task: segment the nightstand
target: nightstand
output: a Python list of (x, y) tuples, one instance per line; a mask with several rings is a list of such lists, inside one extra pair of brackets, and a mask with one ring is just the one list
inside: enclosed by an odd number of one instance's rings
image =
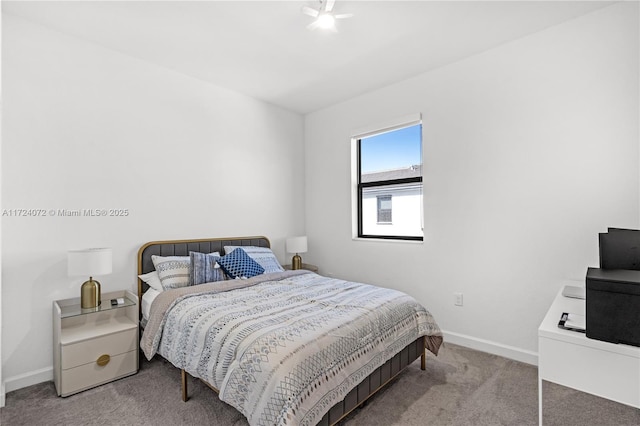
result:
[[(98, 308), (81, 309), (80, 298), (65, 299), (53, 302), (53, 333), (54, 379), (56, 391), (59, 396), (67, 396), (136, 373), (138, 369), (138, 305), (137, 298), (130, 290), (102, 293), (102, 303)], [(110, 299), (123, 298), (125, 303), (111, 306)]]
[[(303, 269), (311, 271), (317, 273), (318, 271), (318, 267), (314, 265), (302, 263), (301, 269)], [(286, 270), (292, 270), (292, 265), (290, 264), (286, 264), (288, 265), (283, 265), (283, 268)]]

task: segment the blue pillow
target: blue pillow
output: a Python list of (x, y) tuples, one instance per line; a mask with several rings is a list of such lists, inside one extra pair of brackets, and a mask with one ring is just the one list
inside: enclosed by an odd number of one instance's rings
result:
[(196, 252), (190, 252), (190, 266), (189, 285), (194, 285), (225, 280), (226, 278), (223, 271), (220, 267), (216, 267), (216, 264), (220, 257), (217, 253), (208, 254)]
[[(266, 247), (248, 246), (242, 246), (241, 248), (254, 260), (263, 267), (266, 273), (279, 272), (283, 272), (284, 270), (278, 261), (271, 249)], [(229, 254), (240, 246), (224, 246), (225, 254)]]
[(233, 279), (239, 277), (244, 277), (249, 278), (264, 273), (264, 268), (250, 257), (243, 249), (235, 249), (230, 253), (220, 258), (217, 262), (228, 276)]

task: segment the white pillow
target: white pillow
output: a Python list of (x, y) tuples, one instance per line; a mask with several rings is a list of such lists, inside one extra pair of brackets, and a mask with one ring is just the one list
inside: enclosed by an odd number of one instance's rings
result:
[(150, 287), (159, 292), (163, 292), (163, 288), (157, 271), (154, 270), (146, 274), (141, 275), (137, 276), (144, 282), (147, 283)]
[(227, 255), (237, 248), (243, 249), (247, 254), (250, 257), (264, 268), (264, 273), (280, 272), (284, 271), (271, 249), (266, 247), (248, 246), (225, 246), (224, 249)]
[(160, 256), (152, 255), (152, 260), (159, 277), (164, 290), (165, 290), (189, 286), (189, 274), (190, 260), (188, 256)]

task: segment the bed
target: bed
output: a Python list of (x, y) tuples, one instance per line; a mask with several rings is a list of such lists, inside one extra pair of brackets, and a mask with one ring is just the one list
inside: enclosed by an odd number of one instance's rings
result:
[[(218, 393), (220, 398), (240, 411), (252, 425), (283, 424), (335, 425), (393, 379), (404, 368), (419, 358), (424, 371), (426, 349), (436, 354), (442, 342), (442, 333), (428, 311), (409, 296), (393, 290), (321, 276), (310, 271), (286, 271), (264, 264), (264, 258), (251, 257), (263, 265), (265, 272), (248, 278), (209, 282), (195, 279), (196, 285), (181, 286), (154, 294), (152, 302), (148, 300), (153, 291), (144, 279), (138, 281), (142, 326), (141, 349), (148, 359), (159, 354), (182, 371), (182, 400), (188, 400), (187, 379), (189, 375), (198, 378)], [(270, 252), (267, 237), (250, 237), (157, 241), (144, 244), (138, 252), (138, 275), (146, 277), (154, 273), (158, 259), (183, 259), (191, 255), (190, 280), (195, 270), (201, 271), (197, 258), (214, 256), (221, 265), (241, 251), (225, 252), (225, 248), (241, 247), (242, 256), (253, 252)], [(203, 276), (208, 279), (220, 272), (211, 269)]]

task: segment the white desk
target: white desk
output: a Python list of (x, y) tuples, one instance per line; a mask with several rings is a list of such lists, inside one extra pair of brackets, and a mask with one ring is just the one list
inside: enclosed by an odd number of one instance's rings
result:
[(561, 288), (538, 330), (539, 341), (538, 348), (539, 425), (542, 425), (542, 381), (546, 380), (624, 404), (640, 408), (640, 347), (605, 342), (588, 338), (582, 333), (561, 329), (557, 325), (562, 313), (566, 312), (585, 315), (585, 300), (563, 297)]

